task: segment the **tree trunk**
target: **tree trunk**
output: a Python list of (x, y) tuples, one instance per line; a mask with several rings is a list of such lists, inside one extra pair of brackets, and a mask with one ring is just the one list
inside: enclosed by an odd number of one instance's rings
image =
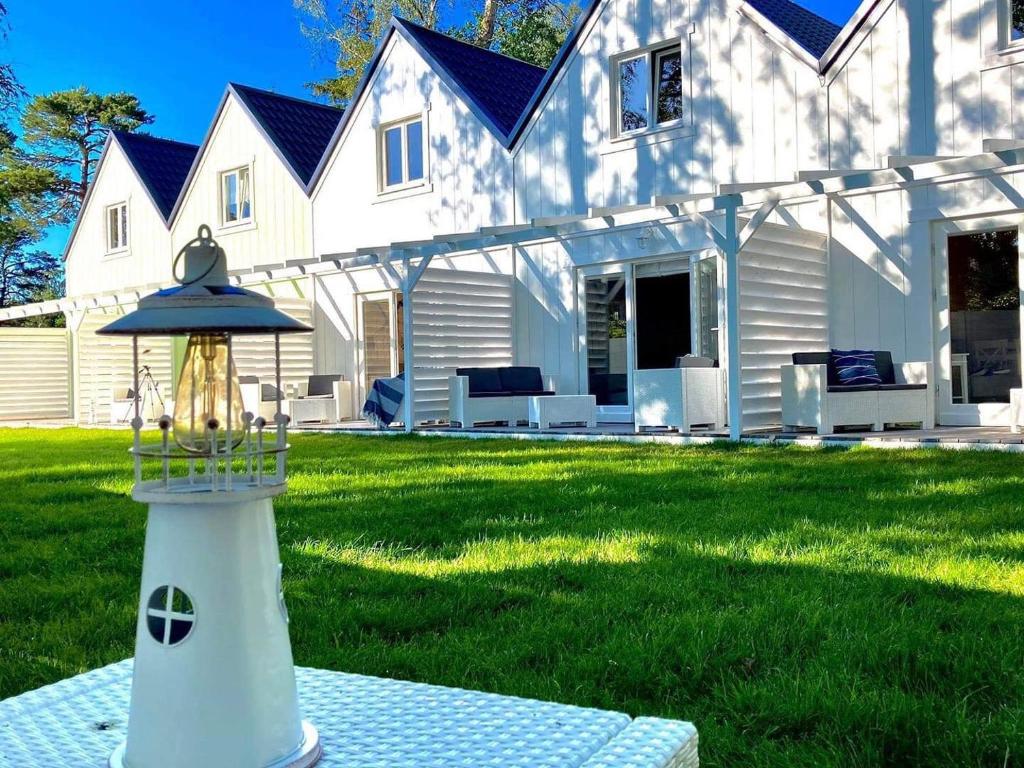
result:
[(499, 0), (485, 0), (485, 4), (480, 19), (476, 42), (481, 47), (489, 48), (493, 42), (495, 32), (496, 18)]
[(83, 203), (88, 192), (90, 184), (89, 176), (91, 163), (87, 146), (81, 147), (80, 170), (80, 178), (77, 195), (79, 199), (79, 207)]

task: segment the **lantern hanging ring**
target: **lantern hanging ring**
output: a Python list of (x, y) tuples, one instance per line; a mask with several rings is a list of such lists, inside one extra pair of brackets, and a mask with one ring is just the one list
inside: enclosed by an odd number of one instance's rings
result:
[[(201, 224), (198, 230), (197, 236), (184, 245), (175, 256), (172, 265), (172, 276), (177, 283), (186, 286), (197, 283), (206, 277), (214, 270), (221, 255), (220, 247), (213, 238), (209, 225)], [(210, 256), (210, 263), (206, 270), (192, 279), (186, 280), (187, 275), (178, 276), (178, 266), (188, 251), (201, 249), (206, 249)]]

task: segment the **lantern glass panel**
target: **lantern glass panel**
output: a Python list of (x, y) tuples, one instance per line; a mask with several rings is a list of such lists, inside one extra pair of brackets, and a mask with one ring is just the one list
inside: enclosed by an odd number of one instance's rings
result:
[[(175, 442), (184, 450), (198, 454), (213, 453), (218, 443), (222, 448), (229, 425), (232, 445), (236, 448), (244, 438), (243, 405), (237, 369), (228, 352), (228, 339), (226, 335), (205, 335), (193, 334), (189, 339), (180, 376), (176, 390), (173, 425)], [(209, 429), (212, 419), (217, 422), (216, 433)], [(230, 425), (228, 424), (228, 399), (230, 398)]]

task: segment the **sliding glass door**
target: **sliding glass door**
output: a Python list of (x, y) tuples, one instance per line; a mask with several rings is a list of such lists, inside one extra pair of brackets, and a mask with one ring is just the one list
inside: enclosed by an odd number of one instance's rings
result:
[(626, 271), (611, 271), (583, 275), (583, 306), (585, 374), (588, 393), (595, 395), (600, 416), (607, 420), (627, 420), (631, 418), (630, 397), (632, 362), (632, 329), (629, 322), (631, 313)]
[(361, 372), (360, 379), (364, 398), (375, 379), (394, 377), (403, 370), (404, 363), (403, 324), (403, 298), (400, 292), (388, 291), (359, 296), (359, 354)]
[(997, 222), (949, 224), (940, 235), (944, 246), (937, 271), (938, 357), (936, 366), (939, 384), (939, 421), (948, 424), (1007, 424), (1011, 389), (1022, 387), (1021, 339), (1021, 250), (1018, 226), (999, 227)]
[[(699, 354), (718, 359), (717, 274), (714, 258), (696, 262), (696, 273), (691, 268), (690, 258), (677, 258), (658, 261), (617, 264), (580, 269), (579, 290), (581, 357), (581, 387), (597, 399), (599, 420), (609, 422), (628, 422), (632, 420), (632, 380), (634, 370), (673, 368), (681, 356)], [(695, 305), (708, 311), (690, 312)]]

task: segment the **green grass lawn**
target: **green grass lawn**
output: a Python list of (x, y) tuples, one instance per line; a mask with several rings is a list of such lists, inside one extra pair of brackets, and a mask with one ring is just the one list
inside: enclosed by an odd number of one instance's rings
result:
[[(723, 446), (712, 448), (297, 435), (291, 465), (291, 492), (276, 503), (296, 661), (304, 665), (403, 678), (694, 721), (700, 732), (704, 766), (1024, 765), (1024, 457), (986, 453), (843, 451)], [(0, 698), (131, 655), (144, 531), (144, 508), (129, 500), (128, 433), (104, 431), (0, 430)]]

